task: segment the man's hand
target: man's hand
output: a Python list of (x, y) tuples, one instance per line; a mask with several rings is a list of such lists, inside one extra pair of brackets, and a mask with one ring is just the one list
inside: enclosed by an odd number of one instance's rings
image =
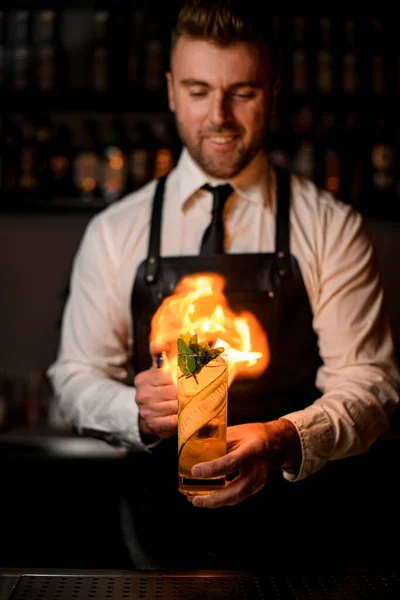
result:
[(134, 380), (134, 385), (136, 389), (136, 400), (139, 410), (139, 426), (143, 442), (148, 443), (154, 442), (158, 439), (165, 439), (170, 437), (177, 432), (177, 414), (178, 410), (177, 393), (176, 387), (172, 381), (170, 372), (157, 368), (153, 367), (138, 374)]
[(267, 423), (252, 423), (228, 427), (227, 434), (228, 453), (224, 456), (208, 462), (200, 463), (192, 468), (192, 475), (207, 478), (237, 473), (239, 474), (224, 488), (209, 495), (188, 497), (194, 506), (212, 508), (235, 505), (263, 488), (271, 476), (283, 467), (290, 468), (299, 468), (302, 458), (300, 441), (297, 431), (291, 422), (283, 418)]

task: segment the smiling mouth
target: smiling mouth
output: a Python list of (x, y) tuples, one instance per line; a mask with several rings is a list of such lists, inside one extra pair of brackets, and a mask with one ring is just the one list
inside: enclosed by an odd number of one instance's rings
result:
[(220, 136), (214, 136), (206, 138), (207, 140), (213, 144), (223, 146), (228, 145), (236, 141), (238, 137), (239, 136), (224, 136), (218, 135)]

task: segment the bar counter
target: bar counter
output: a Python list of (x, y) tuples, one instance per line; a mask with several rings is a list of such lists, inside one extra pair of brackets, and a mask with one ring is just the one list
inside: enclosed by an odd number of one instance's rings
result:
[(399, 571), (387, 570), (348, 570), (338, 573), (329, 571), (314, 573), (269, 573), (267, 568), (265, 573), (260, 574), (243, 571), (172, 571), (89, 571), (12, 569), (14, 570), (0, 570), (0, 600), (137, 600), (297, 600), (314, 598), (318, 599), (375, 600), (394, 599), (400, 597), (400, 582)]
[[(134, 469), (124, 461), (124, 453), (99, 440), (77, 437), (67, 430), (61, 431), (42, 430), (32, 431), (16, 430), (0, 434), (0, 507), (2, 518), (0, 533), (0, 569), (17, 570), (14, 576), (38, 570), (37, 575), (53, 571), (54, 576), (66, 573), (74, 577), (86, 570), (91, 577), (96, 570), (102, 578), (106, 572), (120, 573), (122, 568), (137, 578), (137, 572), (132, 573), (120, 532), (119, 511), (121, 481), (131, 476), (141, 481), (142, 457), (137, 455)], [(346, 459), (339, 472), (338, 465), (330, 463), (321, 475), (326, 483), (323, 496), (315, 494), (310, 500), (328, 540), (334, 540), (333, 560), (321, 550), (321, 558), (317, 568), (326, 564), (328, 580), (320, 579), (313, 597), (325, 597), (318, 592), (318, 585), (339, 585), (329, 579), (337, 575), (345, 576), (344, 567), (356, 575), (355, 586), (360, 586), (359, 577), (373, 578), (372, 587), (386, 581), (383, 573), (386, 569), (391, 587), (400, 561), (399, 477), (400, 451), (400, 436), (397, 429), (391, 429), (363, 455)], [(307, 518), (303, 523), (294, 523), (294, 532), (307, 537)], [(302, 556), (300, 579), (305, 577), (304, 564), (312, 573), (313, 564)], [(336, 587), (329, 598), (370, 597), (353, 595), (341, 595)], [(267, 598), (274, 598), (271, 580), (267, 576)], [(279, 581), (279, 586), (295, 586), (295, 582), (290, 579)], [(378, 593), (373, 598), (392, 598)], [(26, 595), (25, 600), (37, 598)], [(95, 599), (103, 596), (87, 596)], [(192, 596), (198, 600), (204, 597)]]

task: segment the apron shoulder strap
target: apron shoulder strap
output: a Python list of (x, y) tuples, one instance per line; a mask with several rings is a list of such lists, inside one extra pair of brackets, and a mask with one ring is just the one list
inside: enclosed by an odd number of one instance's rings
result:
[(291, 195), (290, 176), (290, 172), (286, 169), (279, 167), (275, 167), (277, 186), (277, 204), (275, 252), (278, 269), (278, 273), (281, 278), (290, 278), (292, 274), (290, 250), (290, 201)]
[(150, 225), (150, 229), (148, 250), (148, 254), (146, 264), (146, 272), (145, 277), (147, 284), (155, 284), (159, 265), (160, 255), (161, 226), (162, 216), (162, 209), (166, 176), (164, 176), (159, 178), (154, 195)]

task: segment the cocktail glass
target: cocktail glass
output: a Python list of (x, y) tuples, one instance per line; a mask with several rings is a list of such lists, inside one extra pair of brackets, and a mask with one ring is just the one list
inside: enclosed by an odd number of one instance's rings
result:
[(186, 376), (180, 369), (178, 360), (178, 455), (179, 493), (189, 495), (209, 494), (227, 485), (225, 477), (219, 477), (207, 479), (193, 477), (191, 470), (194, 465), (198, 463), (212, 460), (226, 454), (227, 406), (228, 378), (228, 366), (226, 358), (220, 355), (201, 368), (200, 372), (194, 375)]

